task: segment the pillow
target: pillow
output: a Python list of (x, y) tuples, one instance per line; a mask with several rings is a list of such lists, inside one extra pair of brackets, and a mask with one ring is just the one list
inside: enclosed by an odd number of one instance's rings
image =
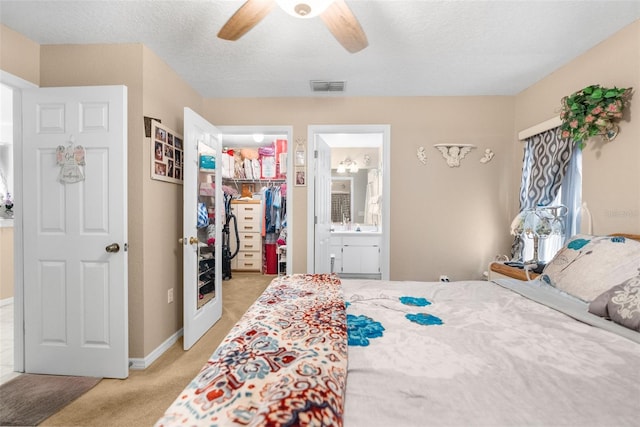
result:
[(576, 235), (564, 246), (544, 268), (541, 278), (547, 283), (563, 291), (584, 301), (589, 302), (613, 287), (632, 277), (637, 275), (640, 268), (640, 242), (616, 236), (604, 236)]
[(614, 322), (631, 329), (640, 332), (640, 275), (628, 279), (622, 283), (613, 287), (606, 291), (591, 302), (588, 310), (593, 314), (610, 319)]
[(244, 148), (240, 150), (241, 159), (242, 158), (243, 160), (247, 159), (252, 160), (256, 160), (259, 158), (259, 154), (257, 150), (254, 149)]

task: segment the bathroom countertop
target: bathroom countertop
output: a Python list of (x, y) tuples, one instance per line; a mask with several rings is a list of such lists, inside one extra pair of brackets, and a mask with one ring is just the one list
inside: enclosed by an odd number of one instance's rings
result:
[(339, 231), (331, 231), (331, 235), (347, 235), (351, 236), (358, 235), (380, 235), (383, 233), (380, 231), (367, 231), (345, 230), (341, 230)]
[(15, 226), (14, 225), (14, 219), (12, 218), (4, 218), (0, 217), (0, 228), (11, 227)]

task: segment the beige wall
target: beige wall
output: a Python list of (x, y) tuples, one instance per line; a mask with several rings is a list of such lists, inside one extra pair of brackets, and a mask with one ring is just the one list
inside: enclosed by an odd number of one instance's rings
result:
[[(593, 218), (593, 232), (600, 235), (615, 232), (640, 233), (640, 98), (638, 94), (640, 87), (640, 21), (637, 21), (521, 93), (516, 98), (516, 117), (515, 128), (517, 132), (559, 114), (561, 98), (589, 85), (598, 84), (608, 87), (632, 87), (636, 90), (631, 104), (620, 124), (620, 134), (613, 142), (605, 143), (598, 137), (592, 138), (583, 151), (583, 200), (587, 202)], [(511, 195), (510, 211), (515, 214), (518, 206), (517, 191)], [(513, 162), (522, 160), (521, 144), (513, 144), (520, 148), (514, 152)], [(514, 170), (511, 180), (517, 179), (521, 170)]]
[(14, 240), (14, 230), (13, 226), (0, 226), (0, 301), (14, 297), (14, 252), (13, 248)]
[[(148, 354), (171, 335), (182, 328), (183, 323), (182, 274), (182, 246), (177, 243), (182, 234), (182, 226), (183, 186), (150, 179), (151, 156), (150, 145), (150, 138), (144, 138), (141, 163), (136, 162), (142, 172), (141, 181), (143, 188), (140, 207), (143, 214), (139, 218), (144, 237), (142, 265), (144, 272), (144, 355)], [(173, 70), (148, 48), (143, 48), (143, 111), (145, 116), (160, 119), (163, 124), (183, 136), (184, 130), (183, 125), (184, 107), (188, 107), (197, 112), (201, 109), (202, 98), (178, 76)], [(168, 288), (174, 288), (174, 303), (167, 304)]]
[(0, 69), (37, 85), (40, 83), (40, 45), (7, 27), (0, 24)]
[[(419, 97), (373, 98), (326, 97), (322, 98), (231, 99), (205, 99), (205, 117), (216, 125), (293, 125), (293, 140), (307, 137), (307, 126), (325, 124), (389, 124), (391, 128), (391, 180), (390, 277), (397, 280), (438, 280), (439, 274), (446, 274), (455, 279), (479, 279), (493, 257), (507, 249), (509, 222), (505, 194), (512, 191), (513, 183), (504, 179), (513, 144), (513, 97)], [(293, 271), (306, 272), (306, 246), (307, 187), (294, 187)], [(461, 167), (449, 168), (434, 144), (446, 142), (472, 144), (478, 146), (462, 162)], [(483, 165), (479, 161), (486, 148), (491, 148), (496, 154), (492, 162)], [(419, 146), (426, 146), (428, 158), (426, 166), (417, 160), (416, 151)]]

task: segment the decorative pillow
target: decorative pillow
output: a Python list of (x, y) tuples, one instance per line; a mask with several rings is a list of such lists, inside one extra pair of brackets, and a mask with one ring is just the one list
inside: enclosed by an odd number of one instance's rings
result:
[(541, 277), (543, 281), (567, 293), (585, 301), (590, 302), (606, 291), (628, 279), (637, 275), (640, 268), (640, 242), (622, 237), (605, 236), (576, 235), (563, 247), (545, 267)]
[(636, 331), (640, 332), (640, 275), (629, 279), (605, 292), (592, 301), (589, 306), (589, 312), (599, 316), (611, 319), (614, 322)]
[(240, 154), (242, 159), (256, 160), (259, 158), (259, 154), (257, 150), (253, 149), (244, 148), (240, 150)]

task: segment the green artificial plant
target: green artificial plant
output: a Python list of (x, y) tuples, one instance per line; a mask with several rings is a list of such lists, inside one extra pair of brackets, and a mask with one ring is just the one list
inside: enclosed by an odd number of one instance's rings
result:
[(631, 95), (632, 88), (605, 88), (598, 85), (590, 85), (562, 99), (562, 109), (560, 115), (562, 123), (560, 127), (562, 138), (572, 138), (578, 145), (580, 149), (584, 148), (586, 139), (596, 135), (606, 135), (614, 126), (613, 122), (621, 118)]

